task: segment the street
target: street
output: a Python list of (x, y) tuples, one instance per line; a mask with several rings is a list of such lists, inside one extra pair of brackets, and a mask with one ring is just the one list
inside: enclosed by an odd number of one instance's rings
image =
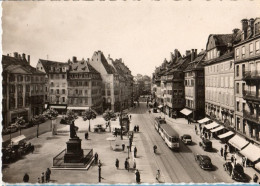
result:
[[(149, 114), (145, 103), (140, 103), (140, 107), (131, 110), (129, 113), (132, 117), (130, 127), (132, 131), (135, 125), (139, 125), (141, 131), (134, 134), (133, 145), (137, 147), (138, 151), (136, 160), (137, 168), (140, 172), (141, 176), (141, 183), (156, 183), (156, 174), (157, 170), (161, 171), (160, 183), (212, 183), (221, 182), (230, 183), (234, 182), (224, 170), (223, 167), (224, 160), (217, 154), (217, 150), (214, 152), (204, 152), (198, 144), (200, 140), (199, 136), (194, 133), (194, 124), (188, 125), (184, 119), (180, 118), (173, 122), (166, 115), (166, 121), (181, 135), (185, 133), (190, 134), (194, 143), (190, 146), (186, 146), (181, 141), (180, 146), (180, 151), (176, 152), (169, 149), (161, 137), (154, 128), (154, 118), (162, 114), (154, 113)], [(66, 148), (66, 142), (69, 138), (69, 127), (65, 126), (59, 130), (63, 132), (53, 137), (50, 131), (37, 137), (29, 141), (36, 146), (35, 154), (29, 154), (23, 158), (13, 163), (3, 167), (3, 181), (11, 183), (20, 183), (25, 172), (29, 174), (31, 183), (36, 183), (38, 178), (43, 171), (52, 166), (53, 157)], [(123, 151), (115, 151), (111, 150), (111, 144), (105, 139), (112, 136), (110, 132), (100, 133), (90, 132), (88, 141), (84, 139), (84, 133), (88, 128), (88, 121), (84, 122), (80, 117), (75, 124), (80, 128), (77, 134), (82, 140), (82, 148), (85, 149), (93, 148), (94, 152), (97, 152), (102, 163), (102, 183), (116, 184), (117, 183), (135, 183), (135, 175), (132, 169), (129, 172), (123, 168), (125, 159), (128, 155), (127, 150)], [(98, 167), (94, 165), (87, 170), (80, 170), (52, 169), (51, 179), (51, 183), (98, 183)], [(196, 153), (206, 154), (211, 157), (214, 167), (214, 171), (206, 171), (201, 169), (194, 159)], [(96, 119), (91, 121), (91, 129), (93, 132), (93, 126), (98, 123), (105, 122), (101, 116)], [(118, 171), (115, 167), (115, 161), (117, 157), (120, 161), (120, 165)], [(120, 140), (120, 136), (117, 136), (118, 141), (128, 145), (128, 139)], [(153, 154), (153, 145), (158, 145), (157, 154)], [(130, 167), (132, 167), (133, 159), (132, 151), (130, 155)], [(111, 121), (111, 125), (118, 124), (118, 118), (117, 121)]]

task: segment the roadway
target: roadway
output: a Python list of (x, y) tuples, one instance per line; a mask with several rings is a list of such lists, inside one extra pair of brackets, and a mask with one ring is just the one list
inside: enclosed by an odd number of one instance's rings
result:
[[(199, 136), (196, 135), (194, 131), (194, 125), (188, 125), (186, 121), (186, 124), (183, 119), (177, 119), (176, 122), (169, 122), (167, 119), (167, 123), (171, 125), (179, 134), (180, 136), (185, 133), (192, 135), (193, 144), (191, 146), (187, 146), (181, 142), (179, 152), (172, 151), (164, 142), (160, 135), (154, 128), (154, 119), (156, 115), (158, 116), (161, 114), (150, 114), (147, 112), (146, 103), (140, 103), (140, 107), (138, 107), (131, 112), (132, 118), (134, 119), (134, 123), (138, 123), (141, 131), (140, 136), (142, 142), (146, 152), (145, 156), (150, 162), (153, 172), (160, 168), (163, 182), (168, 183), (179, 183), (183, 182), (188, 183), (192, 182), (195, 183), (212, 183), (221, 182), (230, 183), (234, 182), (227, 173), (223, 170), (223, 160), (220, 156), (216, 154), (217, 150), (215, 148), (215, 152), (206, 152), (198, 145), (200, 140)], [(206, 171), (201, 169), (197, 163), (194, 158), (194, 154), (198, 154), (206, 154), (211, 158), (214, 168), (212, 171)], [(154, 155), (152, 147), (157, 144), (157, 155)]]

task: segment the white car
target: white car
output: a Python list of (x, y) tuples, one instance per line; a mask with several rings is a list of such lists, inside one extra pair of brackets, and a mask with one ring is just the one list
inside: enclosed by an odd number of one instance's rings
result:
[(192, 143), (192, 139), (190, 135), (186, 134), (185, 134), (181, 136), (181, 140), (182, 140), (184, 144), (188, 144), (191, 145)]

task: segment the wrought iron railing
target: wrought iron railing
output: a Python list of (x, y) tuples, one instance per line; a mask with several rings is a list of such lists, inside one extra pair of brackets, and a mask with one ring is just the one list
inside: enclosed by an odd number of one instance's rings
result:
[(243, 114), (245, 118), (258, 123), (259, 121), (260, 123), (260, 120), (258, 116), (254, 113), (255, 114), (250, 113), (249, 111), (243, 110)]
[(256, 70), (252, 71), (245, 71), (243, 74), (243, 78), (246, 79), (251, 79), (260, 78), (260, 70)]

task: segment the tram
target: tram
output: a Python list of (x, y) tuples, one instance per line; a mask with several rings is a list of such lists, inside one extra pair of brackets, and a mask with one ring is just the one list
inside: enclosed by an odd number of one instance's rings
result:
[(168, 147), (174, 150), (179, 150), (180, 144), (179, 136), (177, 132), (169, 125), (167, 124), (163, 124), (165, 125), (160, 125), (160, 127), (159, 132), (161, 136), (164, 140)]
[(162, 124), (166, 124), (165, 118), (157, 117), (155, 119), (154, 126), (156, 131), (159, 132), (160, 125)]

